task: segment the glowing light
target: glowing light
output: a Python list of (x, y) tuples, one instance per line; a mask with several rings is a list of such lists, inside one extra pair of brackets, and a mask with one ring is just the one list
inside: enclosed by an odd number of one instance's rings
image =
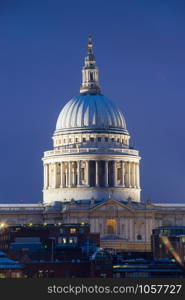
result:
[(5, 229), (3, 228), (7, 227), (7, 224), (3, 222), (1, 223), (0, 224), (0, 229)]
[(180, 256), (174, 249), (172, 246), (172, 245), (170, 241), (167, 236), (160, 236), (160, 238), (162, 242), (174, 258), (176, 262), (180, 264), (183, 268), (184, 266), (184, 265)]

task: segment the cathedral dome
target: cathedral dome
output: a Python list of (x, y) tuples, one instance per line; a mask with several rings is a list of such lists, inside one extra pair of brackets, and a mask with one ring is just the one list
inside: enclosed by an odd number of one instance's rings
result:
[(80, 95), (71, 99), (64, 107), (60, 113), (57, 121), (55, 134), (77, 132), (102, 132), (128, 134), (126, 128), (126, 124), (123, 115), (121, 111), (111, 100), (106, 97), (102, 95), (101, 89), (99, 83), (99, 71), (97, 66), (95, 57), (93, 53), (92, 46), (92, 39), (93, 38), (89, 37), (88, 48), (88, 54), (85, 58), (85, 62), (82, 71), (82, 83), (80, 89)]
[(124, 117), (120, 109), (110, 100), (106, 97), (101, 94), (81, 94), (81, 95), (73, 98), (66, 104), (60, 113), (57, 122), (56, 127), (56, 131), (64, 131), (72, 129), (81, 130), (106, 130), (126, 131), (126, 125)]

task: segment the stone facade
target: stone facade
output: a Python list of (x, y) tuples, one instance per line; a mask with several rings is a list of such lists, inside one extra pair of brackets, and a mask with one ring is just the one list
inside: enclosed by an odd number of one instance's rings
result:
[(50, 206), (42, 204), (12, 205), (4, 204), (0, 205), (0, 222), (6, 224), (28, 224), (32, 223), (39, 224), (46, 223), (50, 224), (65, 223), (89, 223), (91, 231), (92, 232), (101, 234), (101, 247), (121, 249), (127, 251), (150, 251), (151, 247), (150, 242), (152, 230), (160, 226), (167, 226), (172, 225), (181, 226), (181, 225), (185, 226), (185, 205), (171, 204), (172, 205), (162, 204), (147, 203), (128, 201), (119, 201), (115, 200), (112, 193), (108, 199), (103, 201), (87, 200), (69, 201), (58, 203), (58, 205)]

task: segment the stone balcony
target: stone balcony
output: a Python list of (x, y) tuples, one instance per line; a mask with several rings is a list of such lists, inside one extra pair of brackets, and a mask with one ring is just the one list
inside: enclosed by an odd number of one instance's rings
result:
[(88, 154), (95, 153), (114, 154), (121, 154), (138, 156), (138, 152), (137, 150), (121, 148), (74, 148), (70, 149), (60, 149), (48, 151), (44, 152), (44, 157), (47, 157), (61, 155), (75, 154), (82, 153), (90, 153)]

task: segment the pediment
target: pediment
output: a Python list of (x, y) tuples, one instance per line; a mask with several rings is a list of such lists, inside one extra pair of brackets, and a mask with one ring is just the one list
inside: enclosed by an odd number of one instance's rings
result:
[(129, 207), (118, 201), (116, 200), (110, 199), (106, 201), (101, 203), (102, 204), (99, 204), (91, 209), (91, 211), (101, 212), (105, 212), (105, 211), (109, 212), (113, 211), (111, 212), (129, 211), (132, 212), (133, 210)]

